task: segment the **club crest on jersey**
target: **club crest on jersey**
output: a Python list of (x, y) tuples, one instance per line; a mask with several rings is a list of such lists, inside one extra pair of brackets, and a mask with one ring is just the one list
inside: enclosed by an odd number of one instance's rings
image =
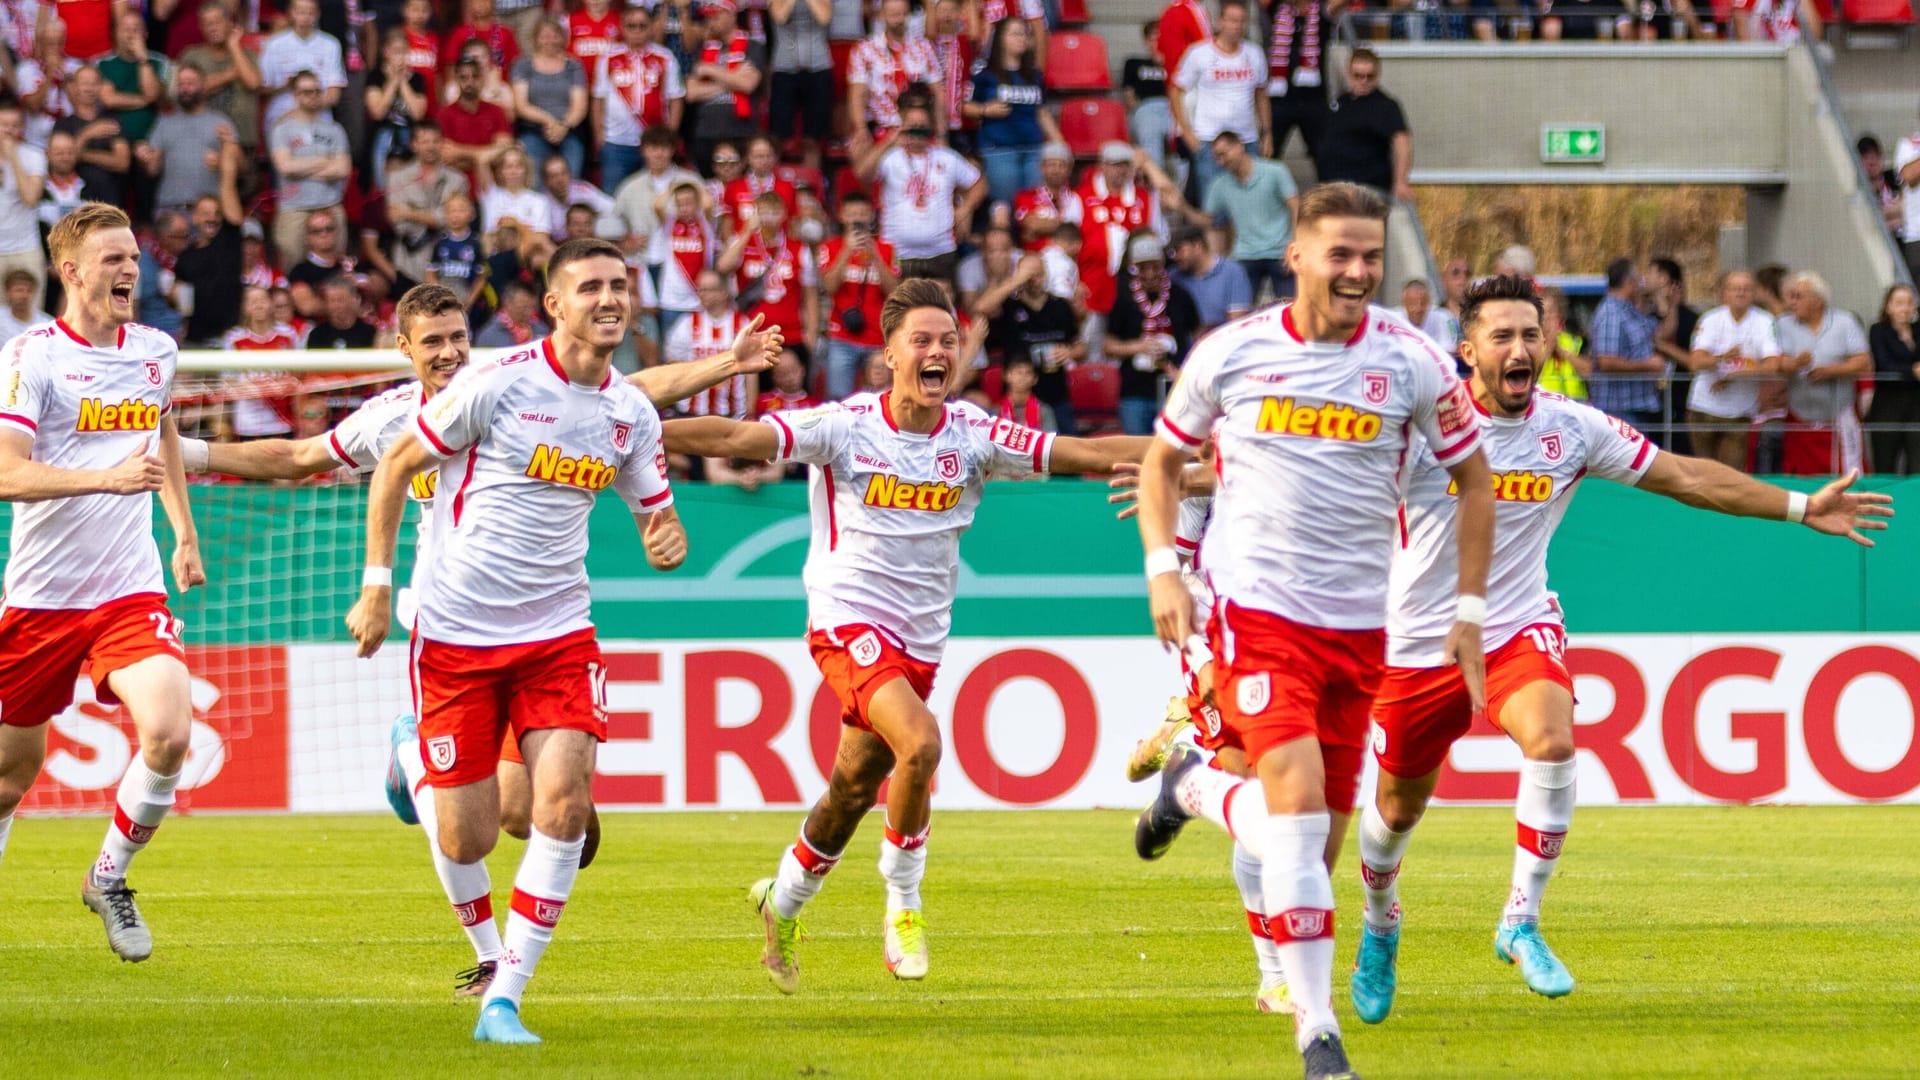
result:
[(161, 410), (159, 405), (132, 398), (126, 399), (116, 404), (108, 404), (97, 398), (86, 398), (81, 401), (75, 431), (82, 432), (152, 431), (159, 427)]
[(939, 453), (936, 457), (936, 469), (940, 478), (947, 481), (952, 481), (958, 478), (961, 472), (961, 456), (959, 450), (946, 450)]
[(615, 448), (622, 452), (626, 452), (632, 428), (630, 423), (622, 421), (612, 421), (612, 438)]
[(162, 385), (162, 375), (160, 362), (153, 360), (145, 360), (143, 364), (146, 375), (150, 384), (156, 386)]
[(1562, 436), (1558, 430), (1542, 433), (1538, 436), (1541, 449), (1544, 458), (1547, 462), (1557, 464), (1562, 459), (1563, 451)]
[(1391, 388), (1391, 374), (1384, 371), (1368, 370), (1362, 372), (1363, 390), (1364, 400), (1369, 404), (1377, 406), (1382, 405), (1388, 400)]
[(453, 735), (432, 737), (427, 742), (428, 762), (435, 771), (445, 771), (451, 769), (455, 763), (457, 755), (456, 745)]
[(882, 654), (882, 647), (876, 632), (870, 630), (856, 638), (848, 645), (848, 652), (858, 667), (867, 667), (879, 660)]
[(1259, 714), (1267, 708), (1271, 697), (1271, 682), (1269, 672), (1259, 672), (1254, 674), (1240, 677), (1236, 685), (1236, 695), (1238, 708), (1241, 713), (1251, 715)]

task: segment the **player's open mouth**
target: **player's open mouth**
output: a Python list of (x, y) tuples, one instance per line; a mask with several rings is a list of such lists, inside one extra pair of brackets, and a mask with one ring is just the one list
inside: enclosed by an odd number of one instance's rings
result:
[(109, 292), (111, 297), (117, 304), (130, 304), (133, 296), (133, 286), (129, 284), (114, 285)]
[(618, 328), (622, 325), (623, 319), (618, 313), (610, 313), (597, 316), (593, 320), (595, 326), (606, 326)]
[(925, 365), (920, 371), (919, 378), (921, 387), (930, 393), (944, 394), (947, 384), (948, 368), (942, 364)]
[(1501, 377), (1502, 388), (1508, 393), (1519, 394), (1528, 392), (1534, 384), (1537, 373), (1529, 366), (1518, 366), (1505, 369)]

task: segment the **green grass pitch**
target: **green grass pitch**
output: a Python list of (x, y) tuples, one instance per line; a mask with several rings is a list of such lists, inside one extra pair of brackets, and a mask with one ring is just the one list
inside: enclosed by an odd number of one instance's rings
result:
[[(967, 1077), (1297, 1077), (1288, 1024), (1253, 1011), (1254, 968), (1221, 834), (1197, 823), (1162, 863), (1141, 864), (1130, 851), (1130, 815), (1119, 812), (938, 813), (926, 889), (933, 970), (924, 984), (895, 984), (880, 962), (879, 820), (871, 820), (808, 913), (801, 994), (782, 999), (758, 969), (759, 929), (743, 900), (745, 885), (771, 872), (800, 815), (788, 813), (609, 815), (599, 862), (584, 873), (524, 1010), (542, 1048), (479, 1047), (469, 1041), (475, 1005), (450, 998), (451, 976), (472, 957), (438, 890), (417, 830), (375, 817), (181, 817), (168, 822), (131, 877), (158, 943), (147, 964), (120, 964), (76, 894), (104, 824), (101, 819), (18, 821), (0, 875), (0, 1076), (336, 1076)], [(1380, 1028), (1360, 1025), (1344, 998), (1360, 907), (1352, 841), (1336, 874), (1341, 924), (1336, 1000), (1356, 1066), (1368, 1077), (1908, 1077), (1920, 1075), (1920, 986), (1911, 949), (1920, 894), (1920, 807), (1582, 810), (1545, 911), (1549, 937), (1580, 981), (1574, 996), (1553, 1003), (1536, 997), (1491, 952), (1491, 935), (1508, 880), (1513, 824), (1503, 809), (1437, 809), (1423, 827), (1401, 877), (1408, 912), (1396, 1013)], [(497, 910), (504, 912), (519, 845), (506, 841), (493, 860)]]

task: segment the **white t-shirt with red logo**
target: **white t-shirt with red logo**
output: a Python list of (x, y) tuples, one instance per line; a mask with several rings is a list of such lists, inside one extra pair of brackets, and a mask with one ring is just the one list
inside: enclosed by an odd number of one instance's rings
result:
[(1216, 592), (1226, 600), (1313, 627), (1341, 630), (1377, 629), (1387, 621), (1387, 568), (1393, 554), (1404, 463), (1414, 435), (1426, 437), (1442, 467), (1458, 464), (1477, 450), (1482, 426), (1470, 395), (1454, 373), (1452, 361), (1429, 338), (1382, 308), (1374, 307), (1346, 343), (1303, 342), (1294, 328), (1291, 304), (1228, 323), (1195, 345), (1161, 413), (1157, 434), (1175, 447), (1196, 453), (1212, 432), (1219, 442), (1213, 518), (1199, 555)]
[[(714, 319), (704, 310), (697, 310), (678, 320), (670, 332), (664, 346), (663, 357), (666, 362), (687, 362), (704, 361), (730, 349), (736, 337), (750, 320), (730, 308), (722, 318)], [(699, 392), (679, 404), (681, 410), (693, 416), (718, 416), (742, 420), (752, 414), (755, 399), (748, 375), (742, 373)]]
[[(123, 324), (112, 343), (96, 345), (84, 341), (61, 320), (26, 331), (4, 345), (4, 386), (0, 386), (0, 425), (32, 437), (31, 460), (66, 470), (111, 470), (139, 449), (157, 454), (160, 423), (171, 411), (170, 397), (178, 350), (170, 335), (140, 324)], [(5, 573), (5, 607), (48, 610), (91, 609), (129, 595), (166, 592), (153, 527), (153, 495), (96, 494), (21, 503), (15, 506)]]
[(417, 413), (415, 436), (442, 462), (442, 489), (432, 507), (434, 558), (420, 562), (414, 578), (419, 600), (417, 635), (433, 641), (474, 647), (545, 642), (591, 626), (589, 588), (584, 561), (588, 545), (588, 520), (599, 491), (612, 487), (637, 515), (671, 505), (659, 419), (646, 395), (610, 370), (601, 386), (573, 385), (555, 358), (549, 338), (494, 360), (470, 365)]
[(950, 148), (933, 145), (926, 154), (913, 155), (897, 145), (884, 153), (875, 171), (881, 203), (882, 234), (903, 260), (933, 258), (954, 251), (954, 194), (969, 188), (981, 178), (980, 170)]
[[(1484, 416), (1480, 443), (1490, 462), (1496, 500), (1495, 541), (1488, 583), (1488, 612), (1482, 639), (1488, 653), (1501, 647), (1530, 625), (1564, 623), (1547, 581), (1547, 549), (1580, 480), (1588, 474), (1634, 486), (1651, 466), (1658, 450), (1628, 423), (1556, 394), (1537, 392), (1527, 414), (1517, 418)], [(1454, 520), (1458, 489), (1424, 442), (1414, 447), (1404, 500), (1401, 539), (1390, 572), (1388, 664), (1403, 667), (1437, 667), (1444, 663), (1444, 642), (1455, 621), (1458, 578), (1458, 550)]]
[(1264, 108), (1264, 87), (1268, 73), (1267, 60), (1258, 47), (1246, 40), (1232, 53), (1223, 52), (1215, 42), (1207, 41), (1188, 48), (1172, 81), (1190, 96), (1191, 124), (1203, 151), (1207, 151), (1212, 140), (1222, 132), (1233, 131), (1248, 145), (1257, 147), (1259, 126), (1255, 112), (1256, 102)]
[(1019, 478), (1047, 472), (1054, 436), (988, 415), (969, 403), (948, 402), (943, 422), (930, 435), (898, 431), (888, 409), (889, 392), (862, 394), (812, 410), (771, 413), (761, 419), (778, 431), (778, 461), (810, 464), (811, 545), (802, 577), (809, 597), (809, 628), (823, 631), (850, 624), (871, 624), (917, 659), (937, 663), (945, 647), (958, 583), (959, 537), (971, 524), (988, 476)]
[(594, 81), (592, 93), (604, 102), (605, 142), (626, 146), (638, 146), (644, 128), (665, 123), (667, 102), (685, 97), (685, 89), (678, 62), (672, 53), (657, 45), (651, 45), (640, 51), (623, 48), (606, 56)]

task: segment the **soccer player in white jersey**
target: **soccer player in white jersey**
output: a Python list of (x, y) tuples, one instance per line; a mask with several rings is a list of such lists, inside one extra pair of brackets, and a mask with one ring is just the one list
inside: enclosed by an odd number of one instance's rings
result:
[(1458, 613), (1445, 648), (1477, 693), (1493, 507), (1477, 414), (1447, 355), (1420, 332), (1370, 302), (1381, 281), (1388, 204), (1355, 184), (1318, 185), (1301, 199), (1288, 260), (1299, 284), (1297, 300), (1223, 326), (1196, 346), (1167, 401), (1141, 472), (1139, 516), (1156, 634), (1171, 648), (1183, 648), (1192, 630), (1192, 606), (1173, 544), (1182, 464), (1212, 433), (1219, 442), (1214, 518), (1199, 553), (1218, 601), (1210, 625), (1216, 706), (1244, 748), (1258, 778), (1252, 782), (1198, 766), (1198, 756), (1176, 746), (1163, 773), (1161, 793), (1136, 824), (1136, 847), (1145, 858), (1158, 857), (1190, 817), (1204, 816), (1226, 828), (1262, 863), (1262, 915), (1279, 952), (1294, 1008), (1297, 1042), (1309, 1078), (1351, 1076), (1331, 1001), (1334, 920), (1332, 884), (1323, 854), (1355, 803), (1372, 698), (1383, 670), (1388, 580), (1406, 446), (1417, 433), (1429, 440), (1462, 489)]
[(605, 738), (605, 674), (591, 621), (585, 563), (590, 512), (599, 492), (612, 487), (635, 513), (649, 564), (668, 571), (684, 561), (687, 537), (672, 506), (655, 410), (642, 392), (614, 375), (610, 358), (626, 335), (631, 316), (629, 270), (619, 249), (603, 240), (582, 239), (563, 242), (548, 262), (545, 307), (555, 329), (550, 338), (461, 372), (416, 415), (416, 439), (396, 441), (375, 471), (369, 498), (368, 567), (361, 596), (346, 620), (364, 656), (379, 649), (392, 619), (391, 569), (408, 483), (438, 465), (447, 479), (432, 508), (432, 556), (416, 572), (418, 606), (411, 646), (412, 675), (421, 744), (436, 805), (441, 847), (455, 862), (471, 868), (492, 851), (501, 825), (497, 765), (503, 740), (510, 732), (524, 755), (532, 790), (532, 821), (495, 976), (486, 991), (474, 1039), (523, 1045), (540, 1041), (520, 1021), (519, 1003), (570, 896), (584, 845), (597, 743)]
[[(343, 468), (370, 474), (392, 444), (411, 433), (418, 408), (441, 391), (469, 361), (469, 339), (464, 305), (451, 290), (432, 284), (412, 287), (396, 305), (397, 346), (412, 367), (416, 380), (371, 398), (331, 432), (296, 440), (274, 439), (212, 444), (192, 439), (180, 440), (187, 469), (261, 480), (299, 479)], [(451, 860), (440, 847), (434, 800), (416, 796), (427, 780), (414, 717), (406, 715), (395, 722), (386, 794), (396, 813), (408, 824), (422, 823), (434, 864), (454, 911), (475, 951), (475, 963), (456, 977), (456, 996), (483, 995), (495, 972), (502, 948), (491, 905), (491, 881), (484, 862), (465, 867)], [(778, 328), (763, 329), (757, 320), (741, 327), (729, 346), (698, 364), (653, 367), (628, 377), (660, 410), (709, 386), (769, 369), (783, 345)], [(502, 831), (523, 841), (529, 837), (532, 792), (517, 741), (506, 739), (498, 769)], [(415, 476), (408, 493), (423, 509), (417, 546), (420, 560), (428, 558), (432, 499), (438, 482), (437, 469)], [(590, 812), (582, 869), (592, 861), (600, 838), (597, 813)], [(401, 621), (409, 624), (410, 597), (399, 601)]]
[[(1575, 804), (1574, 698), (1564, 658), (1564, 619), (1546, 580), (1548, 544), (1583, 476), (1598, 476), (1723, 514), (1791, 521), (1871, 547), (1863, 530), (1885, 529), (1890, 495), (1848, 492), (1854, 476), (1836, 480), (1813, 495), (1783, 491), (1712, 460), (1660, 452), (1629, 425), (1584, 404), (1535, 389), (1549, 344), (1542, 331), (1541, 302), (1527, 277), (1496, 277), (1474, 284), (1463, 301), (1461, 357), (1474, 369), (1470, 383), (1476, 408), (1485, 415), (1482, 442), (1490, 462), (1497, 521), (1486, 628), (1486, 714), (1522, 751), (1512, 889), (1494, 935), (1496, 956), (1519, 967), (1530, 989), (1551, 998), (1571, 993), (1575, 981), (1538, 932), (1541, 898), (1563, 849)], [(1357, 1013), (1370, 1024), (1384, 1020), (1392, 1006), (1401, 916), (1396, 885), (1403, 855), (1453, 742), (1468, 732), (1475, 710), (1458, 670), (1443, 666), (1454, 579), (1456, 490), (1428, 446), (1413, 447), (1400, 543), (1392, 565), (1387, 672), (1376, 700), (1374, 753), (1381, 770), (1375, 799), (1363, 812), (1359, 829), (1366, 924), (1350, 991)]]
[(0, 499), (16, 503), (0, 621), (0, 848), (3, 852), (16, 808), (36, 778), (45, 759), (48, 721), (71, 704), (78, 675), (87, 674), (101, 703), (125, 705), (138, 734), (140, 750), (121, 780), (105, 841), (83, 881), (82, 900), (103, 920), (110, 948), (124, 961), (143, 961), (152, 953), (152, 936), (125, 882), (129, 864), (149, 843), (172, 805), (189, 744), (193, 705), (179, 622), (168, 612), (160, 558), (152, 527), (152, 492), (157, 491), (176, 540), (170, 567), (181, 592), (205, 582), (169, 398), (178, 352), (169, 335), (132, 322), (140, 251), (124, 212), (103, 204), (86, 202), (58, 221), (47, 238), (52, 266), (67, 290), (63, 318), (13, 337), (0, 352), (6, 380), (0, 405)]
[(757, 882), (749, 894), (765, 925), (764, 963), (776, 987), (788, 994), (798, 989), (798, 915), (839, 860), (890, 771), (886, 824), (879, 865), (888, 893), (882, 959), (897, 979), (924, 979), (929, 964), (920, 890), (927, 854), (931, 784), (942, 753), (938, 723), (926, 704), (949, 631), (957, 584), (959, 536), (970, 526), (988, 476), (1020, 478), (1046, 472), (1103, 473), (1145, 451), (1146, 438), (1087, 440), (1054, 436), (989, 416), (969, 403), (946, 401), (961, 342), (951, 303), (940, 283), (908, 278), (889, 296), (880, 313), (886, 365), (892, 370), (892, 388), (810, 410), (771, 413), (753, 422), (710, 417), (668, 421), (665, 445), (675, 453), (809, 464), (813, 529), (804, 579), (809, 601), (809, 645), (824, 676), (841, 701), (843, 730), (828, 790), (813, 807), (774, 877)]

